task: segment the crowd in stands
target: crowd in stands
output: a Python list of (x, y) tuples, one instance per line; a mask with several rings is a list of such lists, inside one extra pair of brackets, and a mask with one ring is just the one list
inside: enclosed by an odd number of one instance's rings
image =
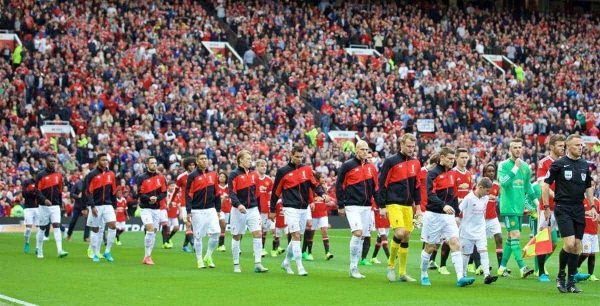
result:
[[(131, 190), (134, 176), (142, 170), (144, 157), (157, 156), (161, 171), (173, 180), (181, 170), (181, 159), (205, 149), (213, 167), (227, 171), (234, 167), (235, 155), (240, 148), (250, 149), (256, 158), (267, 158), (271, 174), (286, 161), (291, 143), (305, 143), (309, 162), (332, 179), (341, 162), (350, 156), (352, 148), (328, 140), (326, 134), (333, 129), (354, 130), (372, 145), (376, 163), (397, 150), (396, 138), (406, 132), (416, 132), (417, 119), (434, 119), (436, 132), (419, 136), (419, 158), (423, 161), (440, 146), (467, 147), (472, 151), (471, 170), (478, 175), (484, 163), (505, 159), (508, 139), (522, 136), (526, 141), (524, 159), (533, 166), (546, 152), (544, 138), (553, 133), (598, 135), (600, 126), (600, 72), (600, 21), (594, 16), (493, 12), (473, 7), (447, 8), (430, 4), (357, 4), (349, 0), (337, 5), (299, 1), (212, 1), (213, 15), (195, 1), (4, 1), (0, 16), (0, 29), (17, 32), (24, 46), (18, 56), (0, 49), (0, 204), (6, 208), (19, 201), (20, 180), (41, 168), (41, 158), (49, 153), (57, 154), (63, 172), (74, 183), (98, 152), (108, 152), (124, 190)], [(69, 121), (77, 136), (48, 138), (41, 134), (40, 125), (53, 120)], [(230, 52), (223, 55), (211, 54), (200, 42), (233, 40), (242, 53), (242, 63)], [(523, 69), (518, 74), (509, 68), (503, 75), (481, 57), (486, 53), (503, 55)], [(343, 50), (348, 45), (368, 45), (381, 53), (363, 63)], [(585, 156), (593, 166), (595, 179), (599, 180), (600, 144), (588, 147)]]

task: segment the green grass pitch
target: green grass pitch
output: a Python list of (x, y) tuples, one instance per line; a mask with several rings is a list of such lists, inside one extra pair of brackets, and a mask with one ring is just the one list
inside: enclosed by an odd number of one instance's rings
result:
[[(331, 250), (335, 257), (330, 261), (325, 260), (320, 234), (316, 232), (313, 253), (316, 261), (304, 262), (309, 277), (288, 276), (279, 268), (283, 257), (264, 257), (263, 264), (271, 270), (264, 274), (253, 273), (251, 238), (248, 233), (242, 242), (241, 274), (233, 274), (229, 235), (226, 239), (227, 252), (213, 255), (217, 268), (198, 270), (196, 266), (195, 255), (181, 252), (182, 233), (178, 233), (174, 239), (175, 247), (169, 250), (160, 248), (161, 234), (157, 232), (157, 241), (153, 256), (156, 266), (142, 266), (143, 250), (143, 233), (127, 232), (122, 235), (123, 245), (113, 247), (114, 263), (94, 263), (86, 257), (87, 244), (81, 242), (82, 232), (75, 232), (73, 242), (64, 241), (64, 248), (71, 253), (65, 260), (57, 258), (53, 235), (45, 244), (45, 260), (37, 259), (34, 254), (23, 254), (23, 234), (0, 234), (0, 294), (38, 305), (401, 305), (600, 305), (600, 283), (585, 282), (578, 285), (584, 292), (580, 294), (561, 294), (556, 290), (554, 282), (542, 284), (533, 275), (530, 279), (502, 278), (492, 285), (484, 285), (481, 276), (476, 277), (476, 284), (466, 288), (456, 288), (452, 264), (448, 261), (452, 275), (446, 276), (430, 270), (431, 287), (423, 287), (418, 283), (389, 283), (385, 276), (385, 264), (359, 268), (368, 277), (360, 281), (348, 277), (348, 245), (350, 234), (347, 230), (332, 230), (330, 234)], [(418, 279), (421, 243), (416, 232), (411, 235), (408, 273)], [(554, 255), (548, 262), (552, 280), (557, 273), (558, 256)], [(497, 263), (493, 249), (493, 242), (489, 241), (491, 262), (495, 268)], [(516, 264), (512, 258), (509, 267), (518, 274)], [(378, 259), (385, 262), (385, 254), (381, 251)], [(33, 253), (35, 238), (35, 232), (31, 240)], [(533, 259), (526, 259), (528, 265), (533, 266)], [(267, 247), (271, 246), (271, 235), (267, 239)], [(0, 305), (9, 303), (0, 299)]]

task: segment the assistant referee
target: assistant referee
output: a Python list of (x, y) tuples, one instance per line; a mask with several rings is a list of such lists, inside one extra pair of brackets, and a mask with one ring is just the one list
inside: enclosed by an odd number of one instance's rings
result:
[[(547, 222), (551, 213), (549, 206), (549, 185), (555, 182), (555, 217), (560, 234), (563, 240), (563, 247), (560, 253), (559, 262), (559, 273), (557, 279), (557, 289), (563, 293), (578, 293), (582, 291), (575, 286), (575, 280), (580, 250), (582, 245), (581, 240), (584, 234), (585, 220), (585, 209), (583, 204), (584, 194), (589, 203), (593, 203), (593, 189), (591, 185), (591, 174), (587, 161), (582, 158), (583, 141), (580, 135), (571, 135), (566, 139), (567, 155), (553, 162), (542, 185), (542, 195), (544, 206), (544, 216)], [(597, 219), (597, 208), (592, 204), (591, 217)], [(565, 282), (565, 268), (568, 264), (568, 282)]]

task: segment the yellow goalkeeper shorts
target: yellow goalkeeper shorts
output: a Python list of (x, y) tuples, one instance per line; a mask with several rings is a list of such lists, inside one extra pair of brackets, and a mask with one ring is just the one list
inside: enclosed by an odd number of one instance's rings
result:
[(388, 217), (390, 223), (390, 227), (393, 229), (399, 228), (403, 228), (407, 231), (412, 232), (414, 228), (413, 225), (413, 210), (412, 206), (409, 206), (397, 204), (388, 204), (386, 206)]

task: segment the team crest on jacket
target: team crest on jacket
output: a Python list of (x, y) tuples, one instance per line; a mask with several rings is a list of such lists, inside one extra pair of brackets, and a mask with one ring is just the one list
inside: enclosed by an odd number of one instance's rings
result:
[(581, 173), (581, 177), (582, 181), (585, 181), (587, 176), (587, 174), (585, 173)]

